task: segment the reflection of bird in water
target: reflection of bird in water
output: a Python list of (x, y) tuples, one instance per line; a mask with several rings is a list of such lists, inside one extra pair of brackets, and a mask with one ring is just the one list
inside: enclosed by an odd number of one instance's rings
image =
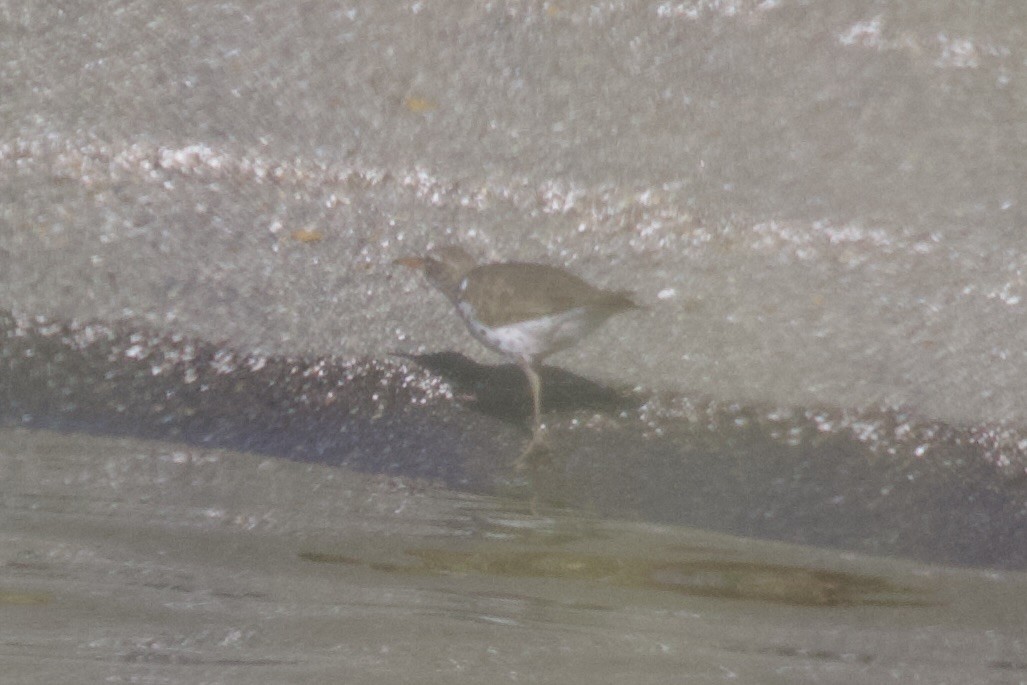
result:
[(513, 262), (478, 265), (474, 258), (459, 246), (444, 246), (431, 251), (424, 257), (404, 258), (396, 261), (410, 267), (423, 269), (427, 279), (453, 303), (473, 336), (485, 345), (518, 364), (528, 378), (533, 406), (532, 440), (516, 463), (522, 467), (527, 457), (542, 444), (541, 387), (538, 366), (546, 357), (570, 346), (597, 328), (613, 314), (637, 307), (626, 292), (601, 290), (562, 269), (541, 264)]

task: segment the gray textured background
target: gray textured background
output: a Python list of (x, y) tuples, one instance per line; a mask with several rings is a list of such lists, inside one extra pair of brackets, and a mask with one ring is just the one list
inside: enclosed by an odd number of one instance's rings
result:
[(150, 1), (110, 3), (0, 3), (0, 260), (0, 308), (64, 317), (133, 320), (250, 349), (294, 354), (379, 355), (389, 351), (462, 350), (486, 359), (439, 296), (390, 260), (443, 240), (462, 241), (484, 257), (532, 259), (564, 265), (604, 286), (634, 289), (650, 311), (616, 320), (588, 344), (553, 361), (593, 378), (745, 401), (849, 407), (898, 402), (935, 419), (1023, 423), (1027, 417), (1023, 226), (1027, 128), (1027, 8), (1021, 3), (725, 1), (645, 3), (169, 3)]

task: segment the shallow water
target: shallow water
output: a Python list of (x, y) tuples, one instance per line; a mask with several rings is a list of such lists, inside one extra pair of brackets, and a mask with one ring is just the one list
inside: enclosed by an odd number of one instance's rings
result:
[(341, 468), (163, 443), (5, 428), (0, 434), (0, 609), (4, 614), (0, 658), (11, 683), (145, 682), (149, 683), (436, 682), (607, 682), (644, 675), (647, 682), (856, 683), (907, 682), (1015, 683), (1027, 680), (1025, 625), (1027, 577), (1022, 573), (956, 570), (618, 520), (603, 520), (574, 509), (528, 511), (525, 502), (463, 494), (410, 478), (363, 475)]
[(487, 367), (457, 355), (422, 355), (409, 361), (304, 359), (248, 353), (200, 340), (121, 325), (12, 317), (0, 311), (0, 397), (0, 424), (172, 441), (344, 467), (364, 472), (430, 480), (467, 493), (512, 495), (541, 504), (574, 506), (605, 516), (696, 527), (710, 531), (938, 563), (1013, 570), (1027, 569), (1027, 517), (1022, 488), (1027, 440), (1016, 430), (944, 424), (897, 410), (863, 411), (718, 403), (713, 400), (617, 390), (551, 367), (543, 367), (548, 449), (520, 474), (510, 468), (528, 438), (523, 431), (530, 411), (522, 372), (513, 365)]

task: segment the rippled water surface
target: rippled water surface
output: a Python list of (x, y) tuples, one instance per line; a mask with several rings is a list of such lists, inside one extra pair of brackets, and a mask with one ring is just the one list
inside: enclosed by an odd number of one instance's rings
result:
[(1022, 574), (953, 570), (595, 517), (578, 510), (531, 510), (527, 502), (460, 494), (414, 479), (362, 475), (338, 468), (162, 443), (7, 429), (0, 432), (0, 608), (4, 616), (0, 654), (7, 678), (19, 683), (144, 682), (162, 683), (419, 682), (608, 682), (645, 676), (646, 682), (859, 683), (904, 682), (1020, 682), (1026, 679), (1025, 602), (1027, 579)]

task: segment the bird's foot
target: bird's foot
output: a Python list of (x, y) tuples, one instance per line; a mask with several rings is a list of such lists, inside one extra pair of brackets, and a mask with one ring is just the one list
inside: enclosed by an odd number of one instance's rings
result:
[(534, 463), (536, 459), (549, 453), (550, 449), (545, 433), (545, 429), (541, 426), (534, 430), (532, 437), (513, 464), (515, 471), (523, 471)]

